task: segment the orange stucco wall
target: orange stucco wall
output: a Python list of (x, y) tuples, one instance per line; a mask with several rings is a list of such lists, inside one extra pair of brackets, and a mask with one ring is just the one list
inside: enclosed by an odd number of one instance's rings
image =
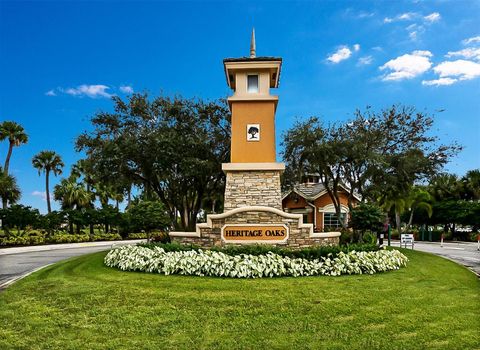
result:
[[(309, 206), (306, 201), (303, 197), (297, 196), (291, 194), (282, 200), (282, 208), (297, 209), (311, 208), (313, 211), (307, 214), (308, 219), (308, 223), (314, 223), (314, 218), (313, 207)], [(295, 199), (296, 196), (296, 201)]]
[[(321, 208), (325, 207), (326, 205), (333, 204), (328, 194), (327, 193), (316, 199), (313, 203), (316, 209), (316, 218), (315, 229), (318, 231), (323, 231), (323, 213), (318, 211), (320, 207)], [(295, 202), (294, 195), (291, 194), (282, 201), (282, 208), (295, 209), (305, 208), (308, 207), (307, 201), (302, 197), (298, 196), (298, 200), (299, 201)], [(346, 206), (348, 205), (347, 194), (341, 191), (340, 196), (340, 203)], [(308, 222), (313, 224), (314, 218), (314, 214), (309, 212), (308, 217)]]
[[(237, 101), (232, 103), (231, 107), (232, 111), (232, 127), (231, 150), (231, 163), (237, 163), (264, 162), (276, 162), (275, 141), (275, 103), (272, 101)], [(260, 124), (260, 141), (247, 141), (247, 124)]]

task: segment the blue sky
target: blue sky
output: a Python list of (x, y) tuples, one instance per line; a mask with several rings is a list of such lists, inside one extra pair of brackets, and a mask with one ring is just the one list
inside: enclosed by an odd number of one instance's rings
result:
[[(257, 55), (281, 56), (284, 60), (280, 88), (275, 92), (281, 97), (277, 113), (277, 137), (298, 118), (317, 115), (328, 123), (350, 119), (354, 110), (369, 105), (377, 110), (395, 103), (410, 105), (435, 115), (435, 132), (445, 144), (457, 139), (466, 149), (447, 166), (448, 171), (462, 175), (468, 170), (480, 167), (480, 1), (350, 1), (288, 2), (11, 2), (0, 1), (0, 120), (15, 120), (24, 126), (30, 137), (29, 143), (14, 149), (10, 168), (22, 189), (22, 203), (36, 207), (45, 212), (44, 181), (31, 166), (31, 157), (43, 149), (54, 149), (64, 158), (67, 174), (72, 164), (82, 156), (73, 150), (74, 138), (89, 127), (89, 117), (99, 110), (111, 110), (110, 94), (125, 96), (132, 91), (147, 91), (154, 95), (161, 93), (213, 99), (231, 94), (225, 82), (222, 58), (246, 56), (249, 52), (249, 39), (252, 26), (256, 29)], [(0, 143), (0, 161), (2, 165), (7, 149), (7, 142)]]

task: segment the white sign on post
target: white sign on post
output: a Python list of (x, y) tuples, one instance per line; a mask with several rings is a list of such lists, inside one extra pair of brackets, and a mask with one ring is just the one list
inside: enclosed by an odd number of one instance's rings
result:
[(406, 249), (407, 247), (407, 245), (411, 245), (412, 249), (414, 248), (414, 235), (412, 234), (401, 234), (401, 244), (400, 246), (404, 245), (405, 247)]

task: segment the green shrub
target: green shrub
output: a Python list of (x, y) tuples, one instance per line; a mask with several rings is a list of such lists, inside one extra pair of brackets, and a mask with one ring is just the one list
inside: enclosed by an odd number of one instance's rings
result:
[(153, 232), (150, 238), (151, 242), (158, 243), (170, 243), (170, 236), (165, 232)]
[(127, 235), (127, 239), (146, 239), (147, 237), (147, 233), (143, 232), (139, 232), (141, 233), (130, 233)]
[[(218, 251), (231, 256), (245, 254), (258, 256), (259, 255), (264, 255), (270, 252), (277, 254), (284, 257), (295, 258), (302, 258), (310, 260), (318, 259), (329, 255), (336, 256), (341, 252), (347, 253), (354, 250), (357, 251), (375, 251), (379, 248), (374, 244), (365, 244), (351, 244), (339, 246), (314, 246), (296, 250), (294, 249), (276, 246), (262, 245), (243, 245), (239, 246), (231, 245), (223, 247), (213, 247), (206, 250)], [(191, 245), (182, 245), (178, 243), (169, 243), (165, 244), (157, 243), (142, 243), (138, 245), (148, 248), (161, 247), (167, 252), (174, 251), (185, 251), (201, 248)]]
[(92, 236), (94, 242), (95, 241), (105, 241), (122, 240), (122, 236), (116, 233), (98, 233)]
[(368, 232), (363, 235), (363, 242), (367, 244), (376, 244), (377, 242), (377, 235), (371, 232)]

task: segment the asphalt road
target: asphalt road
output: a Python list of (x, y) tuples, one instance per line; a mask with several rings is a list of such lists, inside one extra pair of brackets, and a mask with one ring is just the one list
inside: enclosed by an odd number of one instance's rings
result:
[[(480, 253), (477, 243), (467, 242), (445, 242), (442, 248), (440, 242), (415, 242), (414, 247), (415, 250), (431, 253), (447, 258), (467, 267), (474, 271), (480, 278)], [(393, 241), (391, 246), (399, 247), (399, 241)], [(385, 239), (384, 244), (387, 243)]]
[(56, 245), (44, 246), (37, 246), (0, 249), (0, 290), (6, 287), (16, 280), (38, 269), (53, 263), (72, 257), (111, 249), (112, 245), (119, 246), (117, 245), (134, 244), (143, 240), (135, 240), (133, 241), (123, 241), (101, 242)]

